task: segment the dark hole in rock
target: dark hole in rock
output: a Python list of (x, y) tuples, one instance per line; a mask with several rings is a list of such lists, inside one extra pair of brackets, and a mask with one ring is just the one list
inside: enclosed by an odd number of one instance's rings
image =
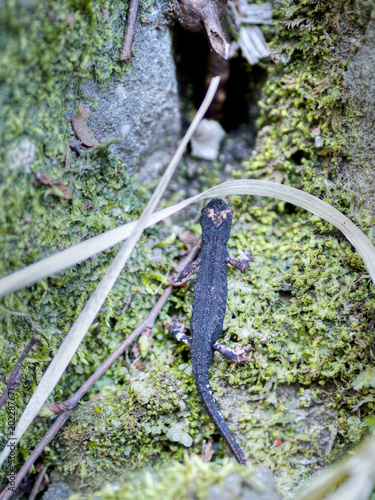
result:
[(297, 206), (291, 203), (286, 202), (284, 206), (284, 213), (291, 214), (296, 212), (297, 208)]
[(230, 75), (227, 86), (227, 98), (224, 104), (224, 119), (222, 123), (223, 127), (227, 131), (235, 130), (243, 123), (250, 125), (255, 138), (255, 121), (259, 115), (259, 109), (258, 102), (261, 96), (261, 89), (267, 78), (267, 71), (258, 65), (250, 66), (242, 56), (238, 56), (230, 59)]
[(303, 151), (301, 150), (299, 150), (297, 151), (291, 155), (291, 160), (295, 162), (297, 165), (301, 165), (302, 164), (302, 160), (303, 158), (307, 158), (308, 155)]
[[(267, 76), (267, 71), (258, 65), (250, 66), (242, 56), (238, 55), (227, 63), (223, 62), (222, 72), (225, 72), (225, 64), (229, 65), (229, 78), (226, 84), (226, 99), (220, 110), (214, 102), (205, 117), (218, 120), (227, 132), (236, 130), (245, 123), (249, 128), (248, 133), (250, 142), (254, 143), (256, 132), (255, 121), (259, 114), (259, 109), (257, 103), (260, 98), (261, 87), (265, 83)], [(184, 129), (190, 122), (189, 112), (194, 108), (198, 108), (202, 101), (206, 91), (206, 82), (208, 75), (209, 56), (210, 50), (205, 34), (191, 33), (176, 25), (174, 32), (174, 47), (180, 98), (184, 108)]]
[(186, 128), (190, 122), (188, 115), (194, 106), (196, 109), (201, 103), (205, 93), (205, 84), (207, 60), (209, 52), (209, 47), (205, 35), (198, 33), (191, 33), (176, 25), (173, 33), (174, 37), (174, 45), (175, 57), (180, 98), (183, 108), (183, 127)]

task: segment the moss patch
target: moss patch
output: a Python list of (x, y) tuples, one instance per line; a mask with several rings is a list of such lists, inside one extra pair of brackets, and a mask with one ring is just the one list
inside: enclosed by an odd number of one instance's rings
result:
[(64, 111), (68, 99), (79, 99), (79, 85), (83, 78), (94, 78), (108, 85), (114, 75), (124, 78), (123, 74), (129, 67), (128, 63), (121, 63), (117, 57), (123, 35), (125, 14), (128, 2), (117, 1), (113, 2), (84, 0), (80, 1), (63, 1), (25, 2), (14, 0), (3, 4), (0, 10), (0, 24), (1, 28), (0, 45), (0, 62), (1, 66), (0, 81), (0, 103), (3, 119), (0, 126), (3, 140), (0, 152), (3, 163), (7, 162), (10, 149), (18, 144), (21, 138), (27, 137), (35, 146), (34, 168), (43, 168), (47, 159), (61, 159), (66, 152), (66, 148), (69, 137), (69, 124), (65, 118)]
[[(363, 269), (356, 259), (349, 244), (332, 235), (321, 235), (315, 226), (315, 218), (298, 210), (290, 212), (283, 202), (245, 207), (242, 199), (234, 196), (235, 220), (229, 247), (234, 256), (236, 248), (250, 247), (254, 259), (245, 275), (233, 270), (229, 271), (229, 295), (222, 342), (232, 346), (252, 342), (251, 364), (234, 366), (220, 357), (215, 357), (210, 373), (213, 390), (225, 417), (253, 463), (266, 465), (278, 475), (281, 489), (288, 490), (308, 474), (320, 468), (334, 450), (338, 451), (359, 440), (362, 435), (373, 427), (374, 391), (369, 385), (368, 378), (354, 389), (353, 384), (361, 372), (373, 366), (371, 351), (372, 338), (369, 332), (375, 300), (374, 288), (363, 275)], [(130, 388), (135, 377), (149, 377), (147, 382), (168, 375), (168, 389), (155, 382), (151, 384), (153, 410), (146, 405), (139, 425), (160, 428), (144, 448), (144, 436), (124, 430), (125, 435), (132, 440), (139, 466), (149, 463), (158, 469), (169, 457), (179, 457), (184, 447), (183, 438), (174, 445), (167, 432), (174, 425), (179, 425), (193, 438), (189, 451), (199, 453), (203, 438), (214, 437), (215, 462), (220, 464), (231, 453), (217, 436), (217, 431), (203, 410), (195, 389), (187, 347), (170, 341), (168, 333), (158, 321), (153, 333), (154, 343), (149, 355), (143, 361), (142, 372), (130, 372), (127, 364), (120, 370)], [(100, 480), (100, 470), (94, 481), (86, 480), (81, 471), (82, 464), (106, 442), (106, 434), (112, 432), (109, 424), (103, 436), (96, 436), (92, 444), (76, 435), (77, 447), (72, 457), (68, 454), (73, 445), (70, 436), (83, 425), (76, 421), (67, 424), (63, 439), (59, 441), (59, 457), (66, 456), (63, 466), (90, 487)], [(170, 320), (174, 310), (182, 310), (188, 328), (194, 282), (174, 295), (161, 317)], [(183, 400), (183, 408), (176, 406), (167, 416), (157, 407), (160, 390), (169, 402), (177, 385)], [(133, 409), (125, 405), (116, 409), (113, 419), (131, 419)], [(118, 455), (116, 444), (110, 452), (114, 464)], [(108, 403), (105, 399), (100, 405), (105, 408)], [(157, 456), (150, 453), (157, 449)]]
[[(245, 495), (255, 495), (261, 499), (272, 499), (277, 497), (272, 487), (267, 481), (267, 475), (257, 474), (251, 466), (242, 467), (237, 464), (227, 462), (220, 467), (211, 463), (204, 463), (197, 455), (189, 456), (185, 455), (183, 463), (172, 461), (160, 472), (147, 471), (140, 475), (129, 474), (120, 482), (109, 484), (97, 494), (89, 496), (89, 498), (118, 499), (132, 499), (149, 500), (162, 498), (183, 500), (213, 498), (227, 496), (234, 499), (241, 498)], [(82, 498), (80, 494), (72, 496), (72, 500)]]

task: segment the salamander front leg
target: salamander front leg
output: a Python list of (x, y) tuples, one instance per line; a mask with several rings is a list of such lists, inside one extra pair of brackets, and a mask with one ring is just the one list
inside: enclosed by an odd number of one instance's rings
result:
[(248, 362), (252, 361), (245, 355), (252, 349), (252, 345), (248, 345), (244, 348), (239, 344), (234, 350), (222, 344), (215, 342), (212, 347), (216, 351), (223, 355), (227, 360), (234, 363)]
[(250, 260), (254, 258), (250, 256), (250, 252), (248, 248), (246, 248), (245, 252), (238, 250), (238, 252), (239, 260), (232, 259), (228, 254), (227, 260), (227, 264), (230, 265), (243, 272), (246, 270), (250, 261)]

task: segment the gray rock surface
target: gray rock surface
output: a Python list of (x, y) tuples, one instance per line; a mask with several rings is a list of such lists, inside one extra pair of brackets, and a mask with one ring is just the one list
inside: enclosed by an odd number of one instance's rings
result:
[(35, 144), (31, 142), (29, 138), (25, 137), (18, 145), (8, 152), (8, 159), (9, 163), (8, 165), (10, 170), (22, 170), (26, 173), (31, 173), (31, 166), (35, 156), (36, 148)]
[[(110, 146), (111, 151), (126, 164), (130, 173), (140, 169), (145, 181), (158, 175), (173, 151), (180, 136), (180, 117), (175, 66), (172, 51), (172, 43), (171, 34), (163, 16), (167, 8), (168, 0), (154, 0), (148, 16), (148, 23), (137, 22), (137, 27), (130, 70), (125, 75), (125, 82), (120, 82), (117, 78), (112, 85), (103, 90), (102, 85), (90, 80), (82, 86), (83, 94), (97, 102), (97, 107), (90, 106), (91, 112), (88, 124), (100, 142), (106, 142), (116, 137), (121, 137), (120, 141)], [(151, 157), (158, 158), (156, 167)]]
[(42, 500), (67, 500), (70, 496), (74, 494), (74, 492), (69, 485), (62, 481), (55, 481), (49, 486), (47, 490), (43, 495)]
[(350, 188), (356, 192), (359, 199), (362, 195), (365, 199), (365, 206), (375, 215), (374, 191), (375, 187), (375, 172), (374, 168), (363, 169), (363, 163), (374, 164), (375, 152), (374, 144), (375, 140), (374, 118), (375, 108), (375, 9), (373, 9), (363, 40), (354, 38), (349, 40), (354, 47), (360, 46), (349, 65), (345, 78), (351, 103), (355, 118), (348, 126), (351, 130), (355, 129), (355, 140), (351, 148), (351, 157), (346, 166), (345, 179), (350, 179)]

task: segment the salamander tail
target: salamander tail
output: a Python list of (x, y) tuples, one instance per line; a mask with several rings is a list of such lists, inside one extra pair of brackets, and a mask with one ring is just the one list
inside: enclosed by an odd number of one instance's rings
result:
[(247, 465), (247, 461), (242, 450), (225, 421), (217, 405), (210, 386), (208, 374), (194, 369), (194, 363), (193, 366), (193, 370), (194, 378), (198, 393), (206, 411), (209, 415), (212, 421), (223, 438), (239, 463), (243, 465)]

